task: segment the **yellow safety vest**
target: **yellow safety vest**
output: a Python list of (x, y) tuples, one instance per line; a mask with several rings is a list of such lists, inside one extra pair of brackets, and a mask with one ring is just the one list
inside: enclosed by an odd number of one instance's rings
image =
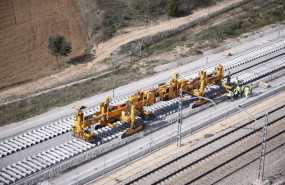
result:
[(232, 91), (229, 91), (228, 96), (231, 97), (232, 95)]

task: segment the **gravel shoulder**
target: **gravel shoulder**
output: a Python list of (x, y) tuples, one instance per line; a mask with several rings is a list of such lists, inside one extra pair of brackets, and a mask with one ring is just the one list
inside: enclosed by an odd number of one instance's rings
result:
[[(174, 72), (178, 72), (181, 74), (185, 73), (196, 68), (200, 68), (205, 65), (207, 60), (207, 65), (211, 65), (211, 63), (221, 60), (225, 59), (226, 57), (221, 55), (221, 53), (211, 54), (212, 55), (205, 56), (200, 59), (188, 64), (162, 72), (158, 73), (151, 77), (143, 79), (115, 89), (115, 98), (119, 98), (137, 90), (147, 87), (160, 82), (167, 79), (171, 79)], [(23, 121), (14, 123), (0, 128), (0, 139), (8, 136), (19, 132), (57, 119), (64, 116), (74, 113), (74, 109), (72, 107), (73, 103), (63, 107), (55, 108), (45, 113)], [(226, 50), (234, 55), (245, 51), (253, 47), (270, 41), (275, 39), (279, 36), (285, 35), (285, 30), (280, 31), (282, 32), (277, 31), (273, 32), (268, 32), (262, 36), (253, 36), (257, 38), (250, 41), (241, 43), (233, 48)], [(112, 91), (108, 91), (82, 100), (74, 103), (78, 103), (87, 107), (93, 106), (100, 103), (102, 101), (102, 97), (112, 96)], [(187, 58), (183, 58), (182, 60), (187, 60)]]
[[(265, 164), (265, 179), (269, 180), (272, 183), (276, 183), (281, 182), (279, 183), (284, 184), (285, 168), (285, 157), (284, 153), (285, 151), (285, 147), (283, 144), (283, 146), (271, 152), (266, 155)], [(251, 185), (251, 184), (258, 179), (259, 160), (256, 160), (256, 161), (248, 165), (229, 176), (218, 183), (216, 184), (223, 185), (229, 185), (227, 184), (237, 185), (241, 184), (246, 185)]]
[[(209, 136), (213, 136), (218, 133), (219, 133), (228, 128), (234, 127), (234, 126), (242, 121), (248, 120), (249, 118), (245, 112), (239, 112), (225, 119), (203, 129), (191, 135), (186, 137), (182, 139), (183, 147), (178, 148), (175, 143), (170, 144), (170, 145), (152, 153), (143, 158), (131, 163), (100, 178), (89, 184), (116, 184), (119, 182), (123, 182), (134, 176), (144, 172), (151, 168), (168, 160), (188, 150), (192, 147), (198, 144), (207, 140)], [(247, 109), (251, 114), (256, 115), (260, 114), (274, 106), (279, 104), (280, 101), (285, 100), (285, 93), (283, 92), (275, 96), (261, 102), (261, 103), (254, 105)], [(282, 98), (277, 102), (275, 98)]]

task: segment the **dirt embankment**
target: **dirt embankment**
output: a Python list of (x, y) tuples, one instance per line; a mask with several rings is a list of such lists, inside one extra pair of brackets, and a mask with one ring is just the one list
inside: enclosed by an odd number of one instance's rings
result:
[[(62, 83), (68, 81), (73, 80), (81, 76), (84, 76), (91, 73), (95, 71), (101, 70), (107, 67), (99, 63), (99, 62), (109, 57), (112, 52), (120, 46), (131, 41), (155, 34), (166, 30), (178, 28), (180, 26), (188, 23), (195, 20), (200, 17), (206, 16), (210, 13), (220, 10), (234, 3), (242, 1), (243, 0), (223, 0), (211, 7), (197, 10), (192, 14), (188, 16), (179, 18), (172, 19), (155, 24), (150, 24), (149, 26), (145, 26), (132, 28), (128, 28), (124, 30), (119, 34), (113, 38), (105, 42), (99, 44), (97, 48), (95, 45), (93, 49), (94, 53), (95, 59), (90, 62), (71, 66), (64, 70), (59, 73), (51, 75), (47, 77), (39, 79), (36, 81), (28, 83), (0, 92), (1, 101), (2, 100), (12, 95), (21, 95), (33, 92), (37, 90), (50, 87), (55, 85), (58, 83)], [(46, 45), (47, 44), (43, 44), (42, 50), (46, 50), (46, 54), (47, 52)], [(45, 69), (47, 72), (49, 67), (46, 63)], [(74, 30), (70, 29), (69, 31), (72, 32), (77, 29), (74, 28)], [(66, 0), (64, 2), (69, 2), (73, 0)], [(48, 54), (45, 56), (51, 58)], [(30, 0), (33, 1), (41, 1), (39, 0)], [(65, 10), (68, 8), (64, 8), (61, 10)], [(7, 77), (9, 75), (6, 73)], [(36, 67), (33, 69), (37, 69)]]
[[(48, 52), (47, 46), (49, 35), (56, 34), (62, 34), (68, 41), (72, 43), (72, 52), (69, 57), (64, 59), (65, 60), (81, 55), (86, 51), (85, 32), (80, 19), (79, 12), (73, 0), (55, 0), (51, 1), (41, 0), (1, 0), (0, 3), (0, 72), (0, 90), (6, 89), (9, 87), (38, 79), (49, 75), (60, 71), (58, 71), (55, 60)], [(13, 95), (14, 93), (9, 94)]]
[(105, 59), (105, 58), (110, 56), (110, 54), (120, 46), (129, 42), (135, 40), (148, 36), (156, 34), (160, 32), (177, 28), (182, 25), (184, 25), (195, 20), (200, 17), (200, 18), (208, 15), (208, 13), (212, 13), (212, 12), (220, 10), (234, 3), (242, 1), (240, 0), (225, 0), (219, 2), (213, 6), (208, 8), (200, 9), (188, 16), (169, 20), (170, 21), (164, 21), (158, 24), (157, 24), (150, 26), (145, 26), (137, 28), (132, 29), (134, 30), (129, 30), (129, 32), (121, 35), (119, 35), (106, 42), (100, 43), (97, 48), (96, 46), (92, 49), (96, 50), (96, 59), (93, 61), (99, 61)]

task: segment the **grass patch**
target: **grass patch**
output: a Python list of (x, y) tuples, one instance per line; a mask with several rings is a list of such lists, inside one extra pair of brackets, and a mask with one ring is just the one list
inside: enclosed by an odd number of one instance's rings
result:
[(84, 83), (79, 84), (59, 90), (54, 91), (50, 93), (45, 94), (19, 101), (19, 102), (6, 105), (0, 107), (0, 126), (25, 119), (45, 112), (49, 110), (50, 108), (55, 107), (63, 106), (75, 101), (79, 100), (83, 98), (89, 97), (97, 93), (104, 92), (115, 88), (129, 83), (131, 81), (140, 79), (142, 76), (139, 72), (139, 68), (128, 69), (130, 68), (120, 68), (114, 72), (89, 81)]
[[(97, 43), (111, 38), (122, 28), (132, 26), (137, 26), (146, 25), (152, 22), (160, 20), (164, 20), (168, 19), (168, 17), (165, 8), (168, 0), (134, 0), (130, 1), (120, 0), (75, 0), (76, 3), (80, 11), (83, 23), (87, 31), (88, 39), (94, 42), (94, 37)], [(179, 0), (181, 3), (179, 7), (179, 15), (183, 16), (191, 14), (193, 10), (194, 10), (200, 7), (205, 7), (215, 3), (218, 0), (190, 0)], [(100, 36), (100, 39), (96, 38)]]
[[(0, 107), (0, 126), (25, 119), (45, 112), (54, 107), (63, 106), (80, 99), (92, 96), (95, 94), (113, 89), (120, 86), (127, 84), (132, 81), (138, 80), (146, 76), (141, 71), (142, 68), (151, 69), (146, 72), (151, 75), (153, 66), (161, 64), (161, 61), (153, 60), (147, 60), (145, 63), (133, 69), (132, 66), (121, 68), (118, 67), (114, 72), (86, 82), (49, 93), (30, 98), (14, 103)], [(131, 57), (132, 65), (134, 65), (144, 58), (154, 54), (167, 52), (179, 45), (183, 45), (190, 48), (195, 48), (196, 54), (202, 53), (203, 48), (213, 45), (211, 43), (219, 42), (230, 37), (236, 37), (246, 32), (255, 30), (264, 26), (284, 20), (285, 18), (284, 2), (280, 0), (272, 2), (269, 4), (263, 1), (256, 0), (248, 4), (252, 6), (245, 11), (242, 17), (237, 18), (233, 21), (209, 28), (195, 35), (191, 35), (187, 30), (177, 35), (164, 40), (154, 45), (148, 47), (143, 50), (141, 56), (134, 55)], [(261, 4), (261, 8), (253, 9), (256, 4)], [(111, 59), (110, 59), (103, 61), (111, 64)]]
[(188, 43), (187, 42), (186, 47), (190, 48), (195, 45), (194, 44), (194, 43)]
[(94, 43), (97, 47), (103, 40), (103, 36), (96, 36), (92, 38), (92, 43)]
[(157, 60), (148, 60), (147, 59), (146, 64), (147, 67), (152, 66), (160, 62)]
[[(208, 40), (215, 40), (220, 41), (224, 40), (228, 38), (235, 38), (241, 35), (241, 34), (253, 31), (265, 26), (268, 25), (285, 20), (285, 12), (284, 10), (285, 2), (280, 0), (281, 1), (276, 1), (266, 5), (260, 8), (254, 9), (249, 9), (244, 15), (237, 19), (233, 20), (221, 25), (211, 27), (208, 29), (196, 34), (195, 39), (196, 42), (202, 42)], [(276, 8), (281, 5), (284, 7)]]
[[(218, 47), (221, 42), (229, 38), (236, 38), (243, 34), (256, 30), (267, 25), (280, 22), (285, 20), (285, 2), (281, 0), (277, 0), (269, 3), (265, 1), (260, 0), (256, 0), (242, 6), (242, 15), (231, 20), (225, 22), (219, 25), (213, 26), (198, 33), (193, 35), (190, 30), (186, 30), (176, 35), (163, 40), (151, 46), (149, 46), (148, 51), (143, 51), (143, 53), (153, 54), (157, 54), (164, 53), (172, 51), (177, 46), (183, 46), (194, 49), (191, 54), (201, 54), (204, 48), (213, 48)], [(207, 21), (202, 24), (208, 24)], [(258, 3), (259, 7), (255, 8)], [(184, 53), (182, 56), (186, 56)]]

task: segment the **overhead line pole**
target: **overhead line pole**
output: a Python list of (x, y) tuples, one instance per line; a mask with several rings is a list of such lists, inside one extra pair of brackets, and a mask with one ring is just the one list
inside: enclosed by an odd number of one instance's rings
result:
[(262, 146), (260, 160), (259, 171), (258, 178), (262, 183), (264, 180), (264, 171), (265, 161), (266, 147), (267, 135), (268, 119), (268, 111), (265, 116), (265, 123), (263, 129), (263, 135)]
[[(180, 99), (179, 104), (179, 108), (178, 123), (177, 138), (177, 146), (179, 146), (180, 148), (181, 144), (181, 136), (182, 120), (182, 107), (183, 109), (182, 104), (183, 106), (182, 88), (180, 88), (180, 91), (179, 95)], [(197, 96), (193, 98), (190, 99), (194, 99), (199, 97), (200, 98), (206, 99), (207, 100), (211, 102), (214, 106), (216, 105), (214, 101), (211, 99), (201, 96)]]
[(177, 146), (181, 146), (181, 133), (182, 117), (182, 101), (183, 103), (182, 94), (182, 88), (180, 88), (180, 92), (179, 96), (180, 98), (179, 107), (179, 111), (178, 124), (177, 139)]

